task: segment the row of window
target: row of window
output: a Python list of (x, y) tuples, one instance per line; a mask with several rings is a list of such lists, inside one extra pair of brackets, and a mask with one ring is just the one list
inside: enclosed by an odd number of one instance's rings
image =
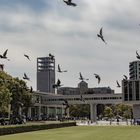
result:
[[(123, 98), (121, 97), (96, 97), (92, 98), (83, 98), (83, 100), (118, 100)], [(64, 99), (48, 99), (44, 99), (44, 101), (64, 101), (64, 100)], [(69, 99), (65, 99), (66, 100), (69, 101), (75, 101), (73, 100), (80, 101), (81, 101), (81, 98), (67, 98)]]

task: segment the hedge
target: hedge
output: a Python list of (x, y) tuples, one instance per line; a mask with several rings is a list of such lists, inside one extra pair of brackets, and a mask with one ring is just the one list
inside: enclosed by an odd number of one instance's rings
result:
[(0, 136), (3, 135), (13, 134), (26, 132), (35, 131), (49, 129), (51, 129), (65, 127), (76, 126), (76, 122), (66, 122), (68, 123), (64, 123), (50, 124), (44, 124), (30, 125), (17, 125), (13, 126), (1, 127), (0, 130)]

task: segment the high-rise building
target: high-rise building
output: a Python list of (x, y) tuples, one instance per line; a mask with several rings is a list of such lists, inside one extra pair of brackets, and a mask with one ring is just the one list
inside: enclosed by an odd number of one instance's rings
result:
[(134, 62), (130, 62), (129, 65), (129, 72), (130, 80), (140, 80), (140, 61), (132, 61)]
[(124, 79), (122, 82), (122, 87), (123, 97), (123, 101), (127, 102), (131, 101), (132, 103), (132, 101), (135, 102), (139, 102), (140, 100), (140, 61), (132, 61), (134, 62), (130, 62), (129, 65), (129, 79), (127, 80)]
[(122, 81), (122, 92), (123, 102), (127, 104), (133, 105), (133, 116), (135, 120), (139, 119), (140, 117), (140, 61), (132, 61), (134, 62), (130, 62), (129, 67), (129, 78), (128, 80), (124, 79)]
[(41, 92), (54, 93), (55, 93), (55, 88), (54, 90), (53, 86), (55, 83), (55, 61), (54, 57), (41, 57), (37, 58), (37, 90)]

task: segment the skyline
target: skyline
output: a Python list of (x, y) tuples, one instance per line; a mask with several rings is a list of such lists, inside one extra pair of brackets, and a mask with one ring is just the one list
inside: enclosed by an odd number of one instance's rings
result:
[[(137, 0), (122, 0), (120, 4), (117, 0), (112, 1), (110, 0), (103, 0), (105, 1), (97, 0), (94, 1), (90, 0), (72, 0), (78, 5), (75, 7), (70, 7), (60, 0), (18, 0), (0, 0), (0, 43), (1, 41), (0, 54), (2, 54), (7, 48), (10, 61), (2, 60), (0, 62), (5, 65), (5, 71), (15, 77), (18, 77), (22, 79), (24, 72), (30, 77), (31, 81), (27, 82), (28, 86), (32, 86), (36, 90), (36, 61), (37, 57), (45, 57), (50, 53), (54, 55), (56, 60), (56, 71), (58, 63), (64, 69), (68, 70), (68, 72), (63, 74), (56, 73), (56, 81), (59, 78), (64, 86), (71, 87), (76, 87), (79, 82), (79, 72), (81, 72), (84, 78), (89, 78), (89, 81), (85, 81), (89, 84), (89, 87), (107, 87), (109, 86), (117, 92), (121, 92), (121, 88), (117, 89), (116, 79), (120, 83), (123, 78), (123, 74), (129, 76), (129, 62), (136, 60), (136, 50), (140, 53), (139, 45), (140, 43), (140, 27), (139, 25), (140, 21), (139, 8), (140, 2)], [(97, 36), (101, 27), (103, 27), (103, 34), (107, 44), (106, 46)], [(94, 75), (95, 72), (101, 76), (101, 82), (99, 85)], [(31, 62), (26, 60), (23, 55), (26, 54), (30, 56)]]

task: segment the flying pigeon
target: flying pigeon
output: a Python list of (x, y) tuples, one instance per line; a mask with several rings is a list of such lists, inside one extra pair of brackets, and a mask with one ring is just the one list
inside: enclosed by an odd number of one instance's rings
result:
[(93, 74), (96, 76), (94, 77), (98, 79), (98, 85), (100, 83), (101, 79), (99, 75), (97, 74)]
[(58, 65), (58, 71), (56, 72), (62, 73), (63, 72), (67, 72), (67, 70), (62, 71), (59, 64)]
[(29, 60), (30, 60), (29, 56), (25, 54), (23, 55)]
[(56, 84), (53, 85), (53, 88), (57, 88), (62, 86), (61, 83), (62, 82), (58, 79)]
[(85, 80), (83, 79), (88, 80), (90, 79), (87, 79), (83, 78), (83, 77), (81, 73), (82, 72), (79, 73), (80, 77), (79, 79), (83, 81)]
[(7, 59), (9, 62), (9, 60), (6, 55), (7, 55), (8, 49), (2, 54), (4, 55), (0, 55), (0, 58), (5, 59)]
[(125, 75), (122, 76), (124, 76), (124, 80), (127, 80), (129, 78)]
[(118, 81), (116, 81), (118, 89), (119, 88), (121, 87)]
[(107, 44), (105, 40), (104, 39), (102, 31), (103, 28), (101, 28), (99, 34), (96, 35), (100, 38), (101, 38), (102, 41), (106, 44)]
[(137, 59), (140, 59), (140, 56), (136, 50), (136, 52), (137, 57), (136, 55)]
[(53, 60), (54, 59), (54, 55), (53, 55), (50, 53), (49, 52), (49, 57)]
[(31, 80), (30, 79), (26, 74), (25, 72), (23, 78), (23, 79), (27, 80)]
[(79, 79), (83, 81), (83, 77), (81, 73), (82, 72), (79, 73), (80, 77)]
[(72, 0), (69, 0), (65, 1), (67, 0), (63, 0), (67, 5), (72, 6), (77, 6), (77, 4), (76, 3), (72, 3)]

